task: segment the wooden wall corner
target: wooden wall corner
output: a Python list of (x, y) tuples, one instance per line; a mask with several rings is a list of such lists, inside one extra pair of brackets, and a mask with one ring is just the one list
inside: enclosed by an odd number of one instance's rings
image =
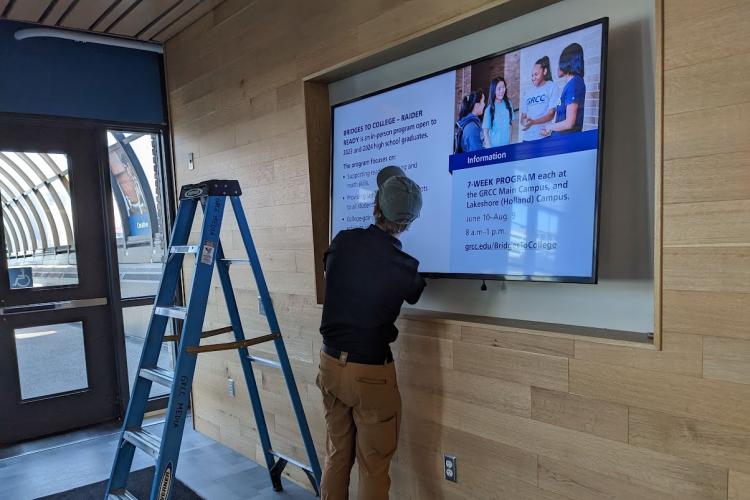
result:
[(315, 264), (316, 298), (318, 304), (322, 304), (324, 299), (325, 281), (322, 265), (322, 259), (329, 242), (330, 184), (330, 175), (331, 155), (330, 148), (331, 126), (331, 116), (327, 83), (315, 81), (303, 81), (303, 89), (305, 108), (305, 117), (309, 175), (310, 183), (310, 196), (312, 212), (313, 248)]

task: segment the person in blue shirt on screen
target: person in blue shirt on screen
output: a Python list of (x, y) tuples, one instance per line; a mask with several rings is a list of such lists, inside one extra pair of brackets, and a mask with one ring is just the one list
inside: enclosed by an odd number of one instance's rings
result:
[(480, 119), (485, 107), (485, 99), (482, 91), (478, 89), (463, 97), (459, 114), (459, 119), (456, 123), (454, 141), (454, 153), (469, 152), (479, 150), (483, 148), (481, 119)]
[(563, 133), (578, 132), (582, 130), (586, 89), (584, 78), (584, 56), (582, 47), (577, 42), (567, 46), (561, 54), (558, 69), (558, 76), (566, 82), (555, 111), (555, 123), (542, 128), (542, 134), (547, 136), (553, 133)]
[(486, 148), (506, 145), (510, 143), (511, 135), (511, 123), (513, 119), (513, 111), (511, 103), (508, 97), (506, 83), (504, 77), (498, 77), (491, 80), (488, 95), (491, 102), (485, 111), (482, 126), (484, 145)]
[(525, 91), (521, 101), (520, 118), (522, 141), (531, 141), (540, 139), (544, 137), (541, 133), (542, 126), (553, 119), (555, 114), (554, 107), (558, 99), (558, 86), (553, 82), (549, 57), (545, 56), (536, 61), (532, 69), (531, 79), (533, 86)]

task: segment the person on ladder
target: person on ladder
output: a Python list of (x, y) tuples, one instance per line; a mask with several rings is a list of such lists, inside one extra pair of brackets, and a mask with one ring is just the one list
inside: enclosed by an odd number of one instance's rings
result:
[(322, 393), (327, 432), (326, 455), (321, 484), (321, 498), (325, 500), (348, 499), (350, 473), (356, 457), (359, 467), (358, 500), (388, 500), (390, 462), (396, 450), (401, 414), (401, 400), (396, 380), (396, 372), (389, 344), (397, 339), (398, 330), (394, 325), (404, 301), (413, 304), (417, 302), (426, 284), (418, 272), (419, 261), (402, 251), (398, 237), (418, 218), (422, 204), (421, 188), (398, 167), (388, 165), (378, 173), (374, 209), (375, 224), (368, 227), (340, 231), (324, 255), (326, 282), (325, 299), (320, 330), (324, 338), (317, 384)]

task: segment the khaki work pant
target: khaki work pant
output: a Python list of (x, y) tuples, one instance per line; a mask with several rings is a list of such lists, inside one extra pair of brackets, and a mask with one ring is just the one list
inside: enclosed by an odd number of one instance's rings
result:
[(390, 486), (389, 467), (397, 446), (401, 414), (401, 400), (397, 384), (394, 362), (382, 365), (370, 365), (346, 362), (344, 357), (340, 360), (320, 352), (320, 370), (316, 381), (323, 395), (327, 433), (326, 457), (321, 484), (321, 499), (326, 500), (347, 500), (350, 480), (350, 473), (356, 457), (359, 469), (358, 500), (387, 500)]

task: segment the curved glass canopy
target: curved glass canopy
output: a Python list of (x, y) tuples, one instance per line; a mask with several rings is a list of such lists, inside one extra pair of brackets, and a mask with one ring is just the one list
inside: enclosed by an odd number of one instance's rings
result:
[(74, 245), (68, 160), (66, 156), (61, 154), (32, 153), (0, 151), (0, 198), (2, 202), (3, 224), (5, 228), (5, 240), (7, 256), (12, 259), (47, 253), (56, 253), (73, 250)]
[[(12, 288), (41, 287), (77, 284), (78, 280), (75, 241), (75, 220), (72, 208), (75, 202), (71, 198), (71, 182), (75, 183), (75, 168), (99, 168), (95, 165), (70, 166), (67, 155), (55, 153), (12, 151), (0, 151), (0, 221), (3, 227), (5, 250)], [(115, 229), (120, 267), (137, 269), (149, 286), (160, 275), (163, 250), (164, 227), (160, 196), (158, 136), (152, 133), (136, 133), (111, 130), (107, 132), (109, 169), (115, 218)], [(125, 295), (142, 294), (144, 282)], [(154, 266), (154, 272), (146, 275), (142, 272)]]

